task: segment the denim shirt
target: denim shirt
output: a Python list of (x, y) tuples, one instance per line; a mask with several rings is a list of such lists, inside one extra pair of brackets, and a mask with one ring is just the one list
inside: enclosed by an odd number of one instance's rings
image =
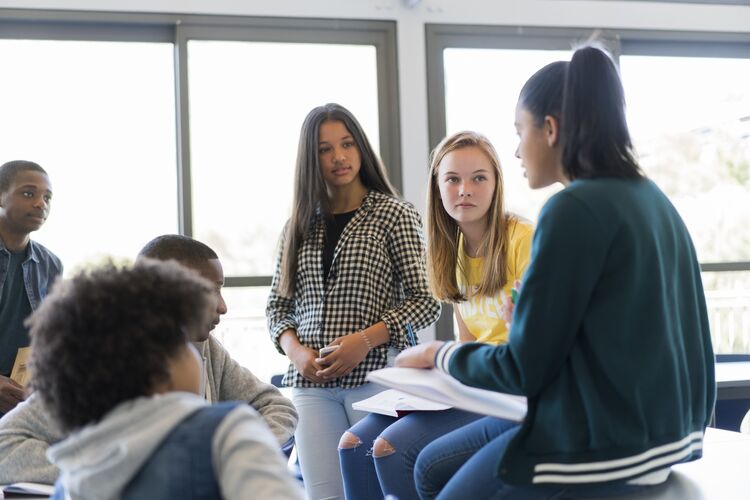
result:
[[(186, 419), (173, 430), (128, 485), (122, 495), (122, 500), (150, 498), (155, 500), (160, 499), (205, 500), (222, 498), (217, 480), (218, 471), (214, 470), (214, 459), (212, 451), (213, 435), (225, 416), (242, 402), (228, 401), (202, 408)], [(252, 492), (247, 492), (248, 496), (252, 498)]]
[[(37, 309), (43, 299), (47, 294), (52, 284), (58, 276), (62, 274), (63, 267), (59, 258), (42, 245), (31, 240), (29, 240), (29, 249), (26, 260), (22, 263), (25, 288), (32, 310)], [(0, 238), (0, 296), (6, 280), (10, 259), (10, 252), (5, 246), (4, 242)]]
[[(212, 454), (213, 435), (225, 416), (242, 402), (228, 401), (202, 408), (191, 415), (173, 429), (126, 487), (119, 497), (123, 500), (147, 498), (157, 500), (165, 500), (178, 498), (182, 500), (218, 500), (222, 498), (217, 478), (218, 472), (214, 470), (214, 458)], [(55, 483), (55, 491), (51, 500), (65, 500), (68, 496), (61, 480)], [(249, 499), (253, 492), (247, 492)]]

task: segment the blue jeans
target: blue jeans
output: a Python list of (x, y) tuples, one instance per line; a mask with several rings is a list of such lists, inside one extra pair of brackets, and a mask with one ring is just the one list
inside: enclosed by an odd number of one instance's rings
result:
[(338, 457), (337, 447), (342, 434), (354, 424), (366, 416), (366, 412), (356, 411), (351, 408), (351, 403), (368, 398), (385, 389), (369, 383), (355, 388), (292, 388), (292, 398), (299, 416), (299, 421), (295, 434), (295, 442), (307, 496), (312, 500), (331, 499), (344, 499), (344, 493)]
[(511, 486), (495, 476), (497, 466), (508, 445), (520, 428), (517, 423), (491, 417), (485, 417), (435, 440), (418, 455), (415, 471), (415, 478), (420, 496), (424, 499), (437, 498), (441, 500), (474, 498), (491, 499), (557, 500), (618, 495), (641, 490), (649, 487), (619, 483), (597, 484), (578, 487), (543, 486)]
[[(392, 495), (401, 500), (419, 499), (414, 481), (414, 465), (419, 452), (428, 444), (448, 432), (481, 418), (483, 416), (456, 409), (449, 410), (417, 412), (411, 413), (399, 419), (379, 414), (371, 414), (352, 427), (349, 432), (359, 438), (361, 445), (351, 448), (339, 449), (339, 455), (346, 496), (347, 500), (372, 499), (380, 500), (386, 495)], [(395, 451), (391, 454), (379, 457), (373, 457), (372, 444), (378, 436), (390, 444)]]

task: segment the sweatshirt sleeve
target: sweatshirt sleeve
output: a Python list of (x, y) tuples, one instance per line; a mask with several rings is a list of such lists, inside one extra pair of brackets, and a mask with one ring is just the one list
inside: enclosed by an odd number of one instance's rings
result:
[(16, 482), (33, 482), (53, 484), (59, 475), (59, 470), (46, 459), (46, 452), (49, 446), (61, 440), (63, 435), (57, 428), (38, 397), (33, 394), (29, 399), (21, 403), (3, 417), (0, 421), (0, 484), (6, 484)]
[(222, 497), (229, 500), (252, 498), (286, 499), (304, 499), (304, 493), (299, 483), (291, 475), (287, 467), (286, 461), (273, 438), (253, 410), (245, 406), (238, 406), (225, 417), (215, 432), (212, 447), (214, 466)]
[(606, 259), (609, 232), (603, 229), (595, 215), (580, 200), (562, 191), (549, 201), (540, 214), (539, 223), (533, 238), (531, 261), (522, 284), (507, 344), (496, 347), (473, 343), (451, 347), (441, 354), (442, 367), (466, 385), (534, 397), (559, 373), (573, 344)]
[(219, 392), (218, 399), (222, 401), (240, 400), (248, 402), (264, 419), (277, 439), (279, 444), (285, 444), (294, 434), (298, 419), (296, 409), (290, 400), (283, 396), (275, 386), (261, 381), (249, 370), (235, 361), (215, 337), (209, 336), (209, 355), (211, 359), (212, 374)]

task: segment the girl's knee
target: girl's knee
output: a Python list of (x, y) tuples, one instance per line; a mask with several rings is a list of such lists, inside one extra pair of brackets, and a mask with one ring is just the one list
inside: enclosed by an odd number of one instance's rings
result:
[(433, 464), (431, 460), (427, 460), (422, 454), (418, 455), (414, 465), (414, 472), (413, 470), (414, 479), (417, 484), (426, 482), (429, 480), (431, 473)]
[(362, 443), (361, 439), (357, 436), (349, 431), (346, 431), (342, 436), (339, 442), (338, 447), (340, 449), (350, 449), (355, 448), (361, 445)]
[(424, 461), (420, 461), (418, 457), (414, 467), (413, 476), (415, 487), (418, 492), (420, 498), (425, 499), (435, 498), (441, 489), (433, 484), (433, 478), (430, 473), (431, 469), (430, 465)]
[(387, 440), (382, 437), (378, 437), (374, 442), (373, 449), (373, 457), (379, 458), (394, 454), (396, 450)]

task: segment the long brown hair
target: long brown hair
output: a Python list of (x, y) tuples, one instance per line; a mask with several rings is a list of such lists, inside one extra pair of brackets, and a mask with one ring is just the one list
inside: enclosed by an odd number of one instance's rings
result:
[(469, 147), (476, 147), (485, 154), (494, 169), (496, 180), (495, 190), (490, 208), (487, 214), (488, 226), (479, 248), (479, 254), (484, 256), (482, 277), (477, 294), (485, 296), (495, 295), (506, 284), (508, 240), (510, 222), (518, 223), (514, 216), (505, 213), (503, 177), (500, 162), (495, 149), (486, 137), (478, 133), (470, 131), (462, 131), (444, 138), (436, 147), (431, 154), (427, 201), (426, 231), (427, 235), (427, 271), (432, 294), (441, 301), (454, 302), (466, 301), (468, 297), (461, 293), (457, 282), (456, 267), (467, 278), (462, 259), (459, 259), (459, 240), (460, 230), (457, 223), (446, 211), (443, 206), (438, 183), (438, 173), (440, 164), (445, 156), (453, 151)]
[(320, 169), (319, 154), (319, 130), (322, 123), (328, 121), (341, 121), (352, 137), (360, 153), (361, 163), (359, 174), (363, 184), (369, 190), (373, 190), (397, 198), (397, 192), (390, 182), (384, 166), (372, 147), (362, 127), (350, 111), (337, 103), (329, 103), (310, 110), (303, 123), (300, 133), (296, 163), (294, 197), (291, 217), (286, 226), (283, 241), (279, 293), (283, 296), (290, 297), (294, 294), (297, 265), (297, 254), (307, 232), (311, 230), (311, 224), (318, 210), (326, 217), (331, 213), (325, 183)]

